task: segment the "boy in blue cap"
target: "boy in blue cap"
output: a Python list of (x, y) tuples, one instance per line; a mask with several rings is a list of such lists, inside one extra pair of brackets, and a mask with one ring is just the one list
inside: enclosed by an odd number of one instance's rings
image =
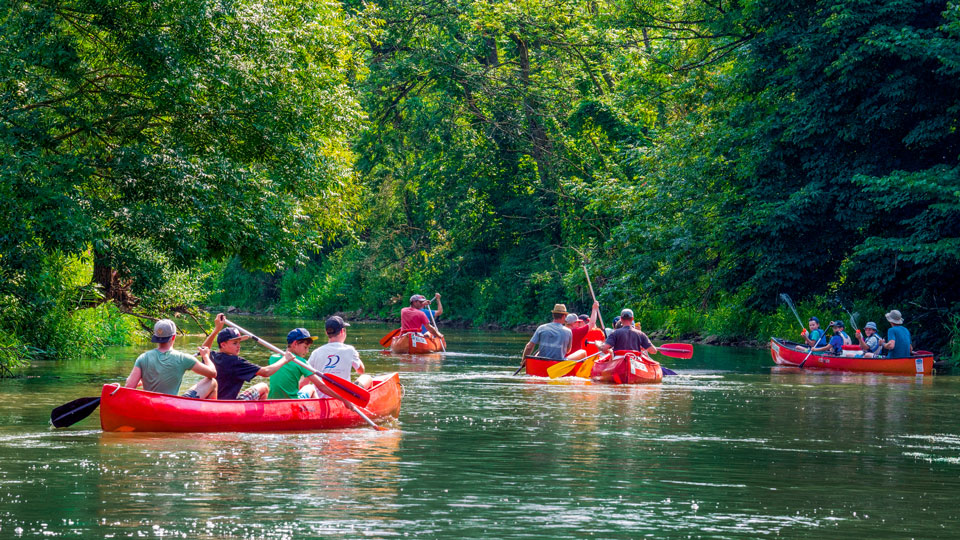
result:
[[(279, 369), (270, 378), (268, 399), (303, 399), (318, 398), (317, 388), (322, 386), (322, 380), (312, 372), (295, 362), (288, 362)], [(310, 348), (315, 338), (304, 328), (296, 328), (287, 334), (287, 351), (300, 361), (306, 363), (310, 353)], [(275, 354), (270, 357), (270, 363), (281, 359), (281, 355)]]
[(204, 340), (203, 347), (210, 347), (215, 337), (218, 343), (219, 352), (211, 352), (211, 358), (216, 368), (216, 373), (218, 400), (238, 400), (255, 401), (268, 399), (269, 387), (268, 383), (258, 383), (241, 392), (240, 391), (244, 383), (258, 376), (269, 377), (289, 361), (293, 359), (293, 355), (288, 352), (279, 360), (265, 367), (254, 364), (239, 356), (241, 342), (249, 338), (232, 327), (225, 328), (225, 314), (219, 313), (215, 320), (215, 330)]

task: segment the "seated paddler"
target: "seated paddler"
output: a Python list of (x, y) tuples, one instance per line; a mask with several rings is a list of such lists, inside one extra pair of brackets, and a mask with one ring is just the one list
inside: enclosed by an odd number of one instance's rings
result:
[(241, 342), (249, 338), (232, 327), (225, 327), (225, 316), (221, 313), (215, 318), (215, 330), (204, 340), (203, 347), (210, 347), (214, 338), (218, 341), (219, 352), (211, 352), (211, 358), (216, 368), (216, 378), (218, 385), (218, 400), (238, 400), (253, 401), (266, 400), (269, 393), (269, 383), (261, 382), (253, 385), (241, 392), (244, 383), (250, 381), (256, 377), (269, 377), (294, 357), (287, 351), (280, 360), (263, 367), (248, 361), (240, 356)]
[(573, 336), (572, 331), (564, 325), (565, 319), (568, 314), (565, 304), (556, 304), (551, 312), (553, 321), (539, 326), (532, 337), (523, 350), (523, 357), (530, 356), (534, 348), (538, 346), (537, 357), (560, 361), (564, 361), (572, 348)]

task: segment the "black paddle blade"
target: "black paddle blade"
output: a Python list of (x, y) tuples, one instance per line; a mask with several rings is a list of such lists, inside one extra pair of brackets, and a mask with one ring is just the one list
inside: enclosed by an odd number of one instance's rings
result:
[(70, 426), (82, 420), (88, 416), (96, 409), (100, 402), (101, 397), (87, 397), (78, 399), (54, 409), (51, 413), (51, 424), (55, 427), (60, 428)]

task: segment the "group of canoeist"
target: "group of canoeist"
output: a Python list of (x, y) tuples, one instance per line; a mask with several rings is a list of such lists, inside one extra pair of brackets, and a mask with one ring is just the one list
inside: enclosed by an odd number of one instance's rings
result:
[[(904, 320), (899, 310), (893, 310), (885, 314), (885, 318), (891, 325), (888, 330), (886, 339), (881, 338), (878, 333), (877, 323), (870, 321), (865, 326), (862, 333), (858, 328), (855, 333), (860, 349), (859, 355), (865, 358), (907, 358), (914, 354), (910, 332), (903, 326)], [(839, 320), (830, 322), (829, 326), (833, 333), (828, 341), (825, 331), (820, 328), (820, 320), (816, 317), (811, 317), (808, 322), (809, 330), (802, 330), (801, 335), (805, 344), (813, 352), (825, 352), (839, 356), (843, 355), (845, 345), (853, 345), (853, 340), (845, 331), (845, 323)], [(885, 350), (890, 352), (884, 356)]]
[[(556, 304), (551, 312), (553, 321), (539, 326), (523, 350), (523, 356), (527, 357), (537, 348), (536, 356), (547, 359), (560, 361), (583, 360), (587, 355), (587, 347), (591, 344), (585, 341), (586, 334), (595, 327), (600, 304), (594, 302), (590, 316), (568, 313), (565, 304)], [(619, 317), (619, 327), (606, 335), (603, 342), (592, 344), (603, 353), (613, 350), (645, 351), (650, 354), (656, 354), (658, 349), (636, 323), (634, 313), (630, 308), (624, 308)]]
[[(241, 343), (251, 336), (242, 334), (234, 327), (225, 327), (226, 319), (223, 313), (215, 318), (215, 328), (198, 349), (199, 360), (194, 356), (174, 349), (177, 330), (175, 323), (167, 318), (156, 321), (151, 339), (157, 347), (138, 356), (124, 386), (134, 389), (141, 385), (144, 390), (177, 396), (185, 371), (192, 371), (204, 377), (184, 393), (184, 397), (203, 399), (257, 401), (271, 399), (302, 399), (335, 397), (317, 375), (327, 373), (349, 380), (352, 369), (361, 375), (356, 382), (362, 387), (368, 387), (372, 379), (364, 373), (364, 366), (355, 348), (345, 343), (348, 323), (338, 316), (332, 316), (325, 321), (325, 331), (329, 342), (310, 353), (310, 349), (316, 337), (304, 328), (296, 328), (287, 333), (287, 351), (271, 356), (268, 365), (262, 366), (250, 362), (240, 356)], [(241, 391), (243, 385), (257, 377), (267, 378), (269, 382), (258, 382)], [(214, 338), (217, 342), (219, 351), (210, 350)], [(294, 361), (295, 359), (310, 366), (313, 372)]]

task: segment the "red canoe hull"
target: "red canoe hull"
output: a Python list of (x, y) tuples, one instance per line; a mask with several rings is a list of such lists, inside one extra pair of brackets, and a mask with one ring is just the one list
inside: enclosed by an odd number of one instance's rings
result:
[[(263, 401), (201, 400), (131, 389), (112, 384), (103, 386), (100, 407), (101, 426), (104, 431), (137, 432), (259, 432), (304, 431), (350, 428), (368, 425), (362, 418), (337, 399), (269, 400)], [(372, 420), (398, 416), (401, 404), (402, 390), (397, 372), (376, 378), (370, 390), (371, 398), (366, 408)]]
[[(547, 369), (554, 365), (559, 363), (560, 361), (546, 359), (529, 356), (525, 358), (525, 367), (527, 375), (543, 377), (549, 377)], [(583, 364), (583, 360), (574, 364), (574, 365), (567, 374), (566, 374), (561, 377), (571, 377), (575, 376), (577, 372)]]
[(615, 351), (613, 358), (603, 362), (596, 362), (591, 373), (591, 379), (595, 381), (614, 384), (656, 384), (662, 382), (663, 374), (660, 364), (637, 351)]
[(393, 354), (427, 354), (442, 351), (446, 342), (428, 335), (409, 332), (395, 337), (391, 342), (390, 349)]
[[(914, 374), (931, 375), (933, 370), (934, 358), (932, 354), (916, 355), (911, 357), (894, 359), (879, 358), (837, 357), (831, 354), (816, 353), (810, 354), (804, 365), (804, 369), (811, 368), (855, 372), (865, 372), (916, 375)], [(808, 349), (797, 344), (777, 338), (771, 338), (771, 356), (776, 364), (786, 366), (799, 366), (808, 355)]]

